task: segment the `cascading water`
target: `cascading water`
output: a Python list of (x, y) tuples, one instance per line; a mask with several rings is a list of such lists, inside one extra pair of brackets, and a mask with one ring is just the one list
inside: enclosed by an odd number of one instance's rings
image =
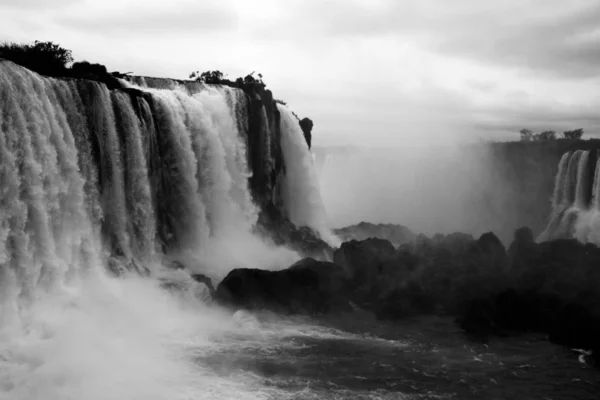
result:
[(600, 244), (600, 208), (598, 204), (600, 197), (600, 165), (590, 151), (578, 150), (572, 153), (565, 153), (560, 160), (555, 182), (554, 194), (552, 201), (552, 214), (548, 226), (538, 240), (542, 241), (560, 238), (576, 238), (583, 242), (589, 242)]
[(277, 104), (281, 117), (282, 139), (281, 139), (286, 171), (283, 183), (283, 192), (286, 215), (293, 223), (299, 226), (308, 226), (320, 233), (323, 239), (334, 244), (339, 244), (339, 240), (331, 232), (327, 226), (327, 216), (321, 196), (313, 158), (310, 152), (297, 119), (287, 107)]
[[(249, 189), (248, 140), (248, 98), (240, 89), (139, 79), (127, 89), (112, 91), (100, 82), (44, 78), (7, 61), (0, 61), (0, 312), (0, 399), (191, 399), (207, 394), (211, 397), (244, 398), (243, 382), (224, 381), (191, 360), (208, 342), (208, 336), (232, 328), (230, 319), (198, 302), (190, 302), (160, 288), (160, 280), (141, 278), (139, 273), (170, 279), (182, 279), (194, 291), (198, 284), (163, 267), (164, 259), (176, 258), (189, 268), (219, 278), (235, 267), (283, 268), (300, 258), (289, 249), (269, 245), (251, 232), (259, 216)], [(294, 222), (312, 227), (325, 237), (328, 231), (309, 152), (297, 121), (287, 108), (280, 107), (282, 142), (285, 161), (285, 208)], [(270, 126), (263, 133), (269, 154), (262, 168), (272, 169)], [(118, 280), (106, 274), (107, 270), (126, 275)]]

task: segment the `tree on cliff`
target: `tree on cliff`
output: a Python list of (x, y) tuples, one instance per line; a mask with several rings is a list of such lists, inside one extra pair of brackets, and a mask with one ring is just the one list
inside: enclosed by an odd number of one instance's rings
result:
[(555, 140), (556, 138), (556, 132), (551, 130), (547, 130), (540, 133), (536, 135), (534, 135), (534, 140), (541, 141), (551, 140)]
[(527, 129), (521, 129), (520, 133), (521, 137), (521, 141), (531, 141), (533, 138), (533, 133), (531, 130)]
[(582, 135), (584, 134), (584, 130), (580, 128), (578, 129), (577, 129), (569, 131), (564, 131), (563, 134), (564, 138), (571, 140), (577, 140), (581, 139)]
[(254, 77), (255, 72), (253, 70), (253, 72), (249, 74), (242, 79), (243, 78), (239, 78), (235, 81), (240, 85), (257, 85), (262, 87), (266, 87), (266, 84), (262, 81), (263, 75), (260, 73), (257, 74), (258, 78)]
[(82, 61), (80, 62), (76, 62), (71, 66), (71, 70), (74, 75), (86, 77), (84, 76), (103, 76), (109, 74), (105, 65), (95, 63), (91, 63), (87, 61)]
[(527, 129), (523, 129), (520, 131), (521, 141), (541, 141), (556, 140), (556, 132), (551, 130), (544, 131), (535, 135), (531, 130)]
[(68, 75), (67, 65), (73, 62), (72, 52), (50, 41), (46, 42), (35, 41), (33, 44), (20, 44), (4, 42), (0, 44), (0, 57), (14, 62), (27, 68), (44, 75), (57, 76), (61, 76)]
[(190, 74), (189, 78), (198, 81), (209, 84), (219, 84), (223, 80), (225, 76), (222, 72), (217, 70), (209, 71), (211, 70), (199, 73), (199, 71), (195, 71)]

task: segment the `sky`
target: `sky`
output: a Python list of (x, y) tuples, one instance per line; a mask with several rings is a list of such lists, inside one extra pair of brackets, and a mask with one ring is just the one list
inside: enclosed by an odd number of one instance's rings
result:
[(348, 145), (386, 147), (462, 141), (517, 140), (521, 128), (537, 131), (583, 128), (588, 136), (600, 136), (600, 0), (239, 0), (179, 0), (159, 1), (127, 0), (0, 0), (0, 40), (22, 42), (51, 40), (73, 51), (75, 59), (105, 64), (110, 71), (131, 72), (138, 75), (185, 78), (193, 71), (219, 69), (233, 79), (254, 71), (262, 73), (268, 88), (302, 117), (307, 116), (314, 120), (313, 143), (324, 146)]

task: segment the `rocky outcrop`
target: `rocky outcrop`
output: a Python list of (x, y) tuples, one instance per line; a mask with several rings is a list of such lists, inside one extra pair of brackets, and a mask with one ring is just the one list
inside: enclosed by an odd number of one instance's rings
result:
[(408, 228), (401, 225), (393, 224), (376, 224), (365, 222), (361, 222), (358, 224), (352, 225), (342, 228), (334, 230), (334, 233), (344, 241), (355, 240), (364, 240), (370, 238), (378, 238), (390, 241), (395, 247), (407, 243), (414, 242), (417, 235)]
[(286, 269), (278, 271), (271, 271), (255, 269), (233, 269), (218, 286), (216, 293), (216, 297), (221, 304), (236, 308), (243, 308), (252, 310), (265, 309), (283, 313), (316, 314), (324, 313), (344, 308), (346, 304), (340, 296), (345, 285), (345, 275), (343, 269), (338, 265), (328, 262), (317, 261), (307, 257)]
[(312, 136), (312, 130), (314, 126), (314, 124), (312, 120), (308, 118), (303, 118), (303, 119), (299, 121), (302, 130), (309, 149), (311, 148)]
[(342, 244), (340, 248), (335, 251), (333, 257), (334, 262), (344, 268), (349, 280), (357, 285), (362, 284), (369, 283), (376, 279), (379, 272), (380, 267), (384, 261), (392, 257), (395, 253), (395, 249), (389, 241), (383, 239), (371, 238), (366, 240), (360, 241), (353, 240)]
[(330, 245), (319, 237), (320, 236), (308, 227), (298, 227), (286, 218), (271, 204), (267, 204), (266, 208), (259, 213), (259, 218), (255, 226), (255, 232), (265, 239), (277, 245), (284, 245), (295, 251), (303, 257), (311, 257), (320, 260), (331, 260), (333, 256), (333, 250)]
[(600, 295), (597, 289), (600, 284), (600, 250), (597, 246), (579, 243), (574, 240), (559, 240), (537, 244), (531, 240), (531, 231), (527, 228), (520, 228), (515, 234), (515, 240), (508, 249), (509, 270), (503, 283), (485, 296), (474, 297), (465, 302), (458, 319), (460, 326), (468, 332), (481, 337), (497, 334), (506, 334), (516, 331), (528, 331), (546, 333), (552, 342), (572, 347), (593, 350), (596, 358), (600, 361)]
[(262, 308), (289, 313), (324, 313), (345, 310), (350, 303), (373, 313), (380, 319), (396, 319), (425, 314), (455, 315), (460, 326), (470, 334), (485, 340), (492, 335), (508, 335), (512, 332), (531, 331), (545, 333), (555, 343), (593, 351), (597, 358), (600, 353), (600, 271), (600, 250), (597, 246), (581, 244), (574, 240), (560, 240), (538, 244), (533, 242), (530, 228), (520, 228), (515, 233), (515, 239), (507, 251), (496, 235), (487, 232), (476, 239), (463, 234), (437, 235), (433, 238), (419, 237), (415, 243), (394, 248), (389, 241), (377, 238), (345, 242), (333, 254), (334, 263), (306, 259), (285, 270), (269, 271), (240, 269), (232, 271), (218, 287), (217, 295), (220, 302), (237, 308), (242, 307), (253, 309)]

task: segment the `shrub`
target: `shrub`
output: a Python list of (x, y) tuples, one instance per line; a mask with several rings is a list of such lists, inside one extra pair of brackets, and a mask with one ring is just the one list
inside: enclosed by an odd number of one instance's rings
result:
[(197, 71), (191, 73), (189, 77), (198, 81), (209, 84), (217, 84), (221, 83), (224, 79), (225, 75), (221, 71), (215, 70), (213, 71), (207, 71), (200, 73)]
[(95, 63), (93, 64), (86, 61), (76, 62), (72, 65), (71, 69), (74, 75), (81, 76), (85, 76), (89, 75), (96, 76), (103, 76), (108, 74), (107, 68), (103, 65)]
[(20, 44), (4, 42), (0, 46), (0, 57), (9, 60), (43, 75), (56, 76), (63, 76), (68, 74), (68, 64), (73, 62), (71, 50), (65, 49), (59, 45), (49, 41), (45, 42), (36, 41), (32, 44)]
[(567, 139), (574, 140), (580, 140), (584, 132), (584, 130), (580, 128), (578, 129), (577, 129), (569, 131), (565, 131), (563, 132), (563, 136)]

